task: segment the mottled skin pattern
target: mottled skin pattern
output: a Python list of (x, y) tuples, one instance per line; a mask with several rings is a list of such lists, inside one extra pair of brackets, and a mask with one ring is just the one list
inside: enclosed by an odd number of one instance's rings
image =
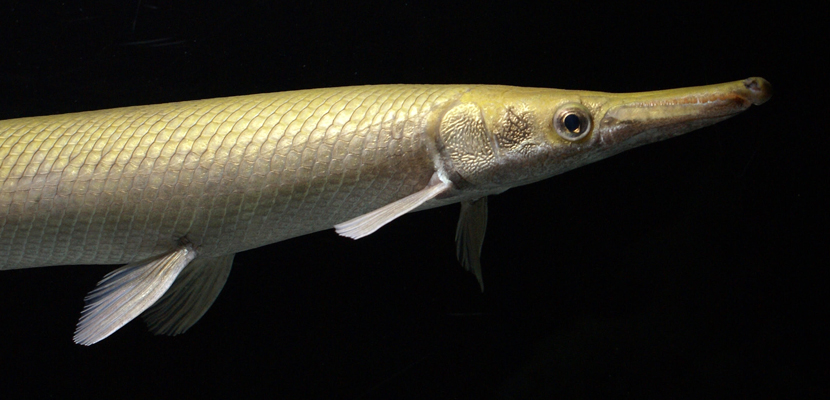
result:
[(0, 269), (73, 264), (124, 264), (172, 251), (185, 239), (193, 244), (201, 258), (229, 254), (324, 229), (384, 205), (424, 188), (434, 171), (434, 137), (426, 133), (430, 114), (459, 97), (464, 87), (391, 85), (284, 92), (0, 121)]

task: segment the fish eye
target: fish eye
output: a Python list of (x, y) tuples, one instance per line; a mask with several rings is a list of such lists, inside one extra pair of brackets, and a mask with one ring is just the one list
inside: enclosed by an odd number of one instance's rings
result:
[(553, 120), (553, 127), (559, 136), (568, 141), (577, 141), (583, 139), (590, 133), (592, 126), (591, 116), (587, 109), (580, 104), (566, 104), (557, 111)]

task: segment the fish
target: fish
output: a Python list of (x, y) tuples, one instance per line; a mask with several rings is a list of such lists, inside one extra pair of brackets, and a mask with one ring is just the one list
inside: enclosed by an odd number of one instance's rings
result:
[(224, 287), (236, 253), (333, 227), (340, 236), (359, 240), (407, 213), (457, 203), (462, 205), (455, 238), (458, 259), (484, 289), (480, 256), (487, 224), (487, 196), (547, 178), (645, 144), (663, 140), (725, 120), (767, 100), (773, 95), (770, 83), (757, 77), (732, 82), (670, 90), (618, 93), (493, 85), (373, 85), (301, 90), (139, 106), (0, 121), (0, 270), (66, 265), (123, 264), (105, 276), (88, 295), (73, 337), (75, 344), (90, 345), (101, 341), (141, 314), (153, 334), (177, 335), (186, 331), (204, 315)]

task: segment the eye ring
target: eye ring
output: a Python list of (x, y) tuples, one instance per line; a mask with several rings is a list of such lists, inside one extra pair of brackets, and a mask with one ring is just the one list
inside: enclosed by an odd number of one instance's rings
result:
[(580, 104), (574, 103), (570, 103), (561, 107), (555, 114), (552, 123), (554, 129), (559, 136), (568, 141), (575, 142), (587, 137), (590, 133), (592, 128), (592, 120), (591, 115), (585, 107)]

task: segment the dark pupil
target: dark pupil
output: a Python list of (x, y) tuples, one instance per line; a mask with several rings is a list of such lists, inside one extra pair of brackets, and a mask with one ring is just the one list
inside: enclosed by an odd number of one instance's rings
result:
[(580, 118), (574, 114), (570, 114), (565, 117), (563, 121), (564, 125), (569, 132), (574, 133), (578, 132), (581, 124)]

